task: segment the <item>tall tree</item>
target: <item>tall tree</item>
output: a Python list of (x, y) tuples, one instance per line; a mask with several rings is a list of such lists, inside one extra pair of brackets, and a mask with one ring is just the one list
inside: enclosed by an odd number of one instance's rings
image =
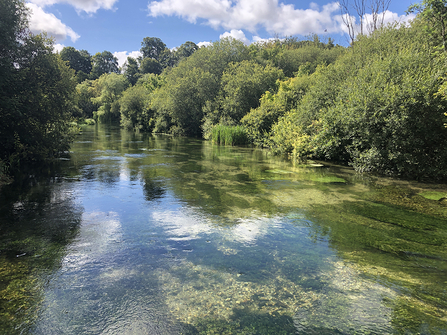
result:
[(124, 65), (124, 74), (127, 79), (132, 86), (135, 85), (140, 75), (139, 74), (139, 68), (137, 60), (131, 57), (128, 57), (126, 62)]
[(79, 83), (86, 79), (90, 73), (92, 69), (92, 56), (85, 50), (78, 51), (73, 47), (64, 47), (60, 53), (62, 60), (67, 61), (70, 68), (74, 69)]
[(90, 54), (85, 50), (78, 51), (73, 47), (64, 47), (60, 53), (62, 60), (67, 61), (70, 67), (77, 72), (82, 71), (87, 74), (91, 72), (92, 66), (92, 58)]
[(193, 53), (199, 49), (199, 48), (194, 42), (188, 41), (184, 43), (176, 50), (177, 58), (178, 56), (179, 60), (186, 58), (187, 58), (193, 54)]
[(152, 37), (145, 37), (142, 42), (141, 44), (142, 46), (140, 50), (143, 54), (143, 58), (152, 58), (158, 61), (162, 52), (166, 49), (166, 45), (164, 44), (160, 38)]
[(67, 150), (69, 143), (68, 131), (69, 111), (73, 105), (72, 101), (74, 93), (75, 83), (73, 79), (74, 72), (68, 68), (58, 55), (53, 52), (53, 41), (41, 35), (30, 35), (27, 25), (27, 12), (24, 1), (16, 0), (0, 0), (0, 93), (0, 160), (15, 165), (24, 161), (49, 159), (62, 150)]
[(96, 53), (93, 57), (93, 65), (90, 77), (90, 79), (97, 79), (102, 75), (108, 73), (119, 73), (118, 60), (111, 52), (107, 51), (103, 51), (102, 53)]
[(156, 59), (150, 58), (144, 58), (141, 60), (140, 67), (140, 73), (144, 74), (149, 73), (160, 74), (162, 71), (162, 65)]

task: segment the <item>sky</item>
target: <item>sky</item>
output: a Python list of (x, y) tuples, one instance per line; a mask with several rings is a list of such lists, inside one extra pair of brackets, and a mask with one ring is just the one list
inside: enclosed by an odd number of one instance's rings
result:
[[(169, 49), (173, 49), (188, 41), (192, 41), (200, 46), (216, 41), (223, 37), (231, 36), (248, 44), (276, 37), (294, 36), (302, 40), (312, 34), (318, 34), (322, 40), (332, 37), (336, 44), (348, 45), (349, 39), (341, 16), (338, 2), (329, 0), (207, 0), (32, 0), (28, 0), (27, 5), (31, 11), (30, 28), (33, 33), (45, 32), (50, 36), (54, 37), (56, 50), (60, 50), (65, 46), (71, 46), (79, 50), (86, 50), (92, 55), (106, 50), (112, 52), (118, 59), (120, 67), (129, 56), (138, 57), (140, 53), (141, 43), (145, 37), (156, 37), (161, 39)], [(391, 0), (388, 9), (384, 16), (386, 22), (396, 21), (405, 22), (411, 19), (414, 15), (406, 16), (405, 12), (410, 5), (419, 1), (405, 0)], [(374, 0), (373, 1), (385, 2), (390, 0)]]

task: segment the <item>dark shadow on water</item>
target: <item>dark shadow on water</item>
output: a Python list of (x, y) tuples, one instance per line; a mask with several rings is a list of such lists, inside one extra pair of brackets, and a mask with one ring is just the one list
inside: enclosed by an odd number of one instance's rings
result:
[(81, 219), (82, 211), (75, 202), (70, 183), (63, 182), (64, 178), (60, 175), (59, 165), (36, 167), (26, 173), (16, 174), (14, 183), (1, 188), (0, 196), (0, 334), (16, 334), (23, 333), (35, 318), (42, 298), (41, 289), (45, 284), (42, 280), (46, 273), (49, 274), (59, 267), (64, 254), (65, 247), (73, 240), (77, 233)]

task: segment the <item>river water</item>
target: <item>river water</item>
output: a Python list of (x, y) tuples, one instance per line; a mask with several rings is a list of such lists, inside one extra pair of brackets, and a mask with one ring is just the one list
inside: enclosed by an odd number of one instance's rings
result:
[(69, 154), (53, 168), (20, 178), (2, 189), (0, 211), (0, 333), (9, 334), (447, 334), (447, 185), (422, 184), (356, 174), (349, 168), (311, 162), (297, 167), (258, 149), (217, 146), (200, 140), (138, 134), (115, 128), (88, 126), (77, 138)]

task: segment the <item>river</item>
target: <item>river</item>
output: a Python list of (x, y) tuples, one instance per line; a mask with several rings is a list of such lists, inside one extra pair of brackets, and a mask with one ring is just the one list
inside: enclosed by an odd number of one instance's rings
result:
[(112, 127), (86, 126), (73, 144), (71, 152), (52, 168), (16, 179), (15, 183), (2, 188), (0, 199), (0, 334), (447, 334), (447, 185), (425, 184), (357, 174), (349, 168), (317, 162), (295, 166), (260, 149), (217, 146), (201, 140), (135, 133)]

